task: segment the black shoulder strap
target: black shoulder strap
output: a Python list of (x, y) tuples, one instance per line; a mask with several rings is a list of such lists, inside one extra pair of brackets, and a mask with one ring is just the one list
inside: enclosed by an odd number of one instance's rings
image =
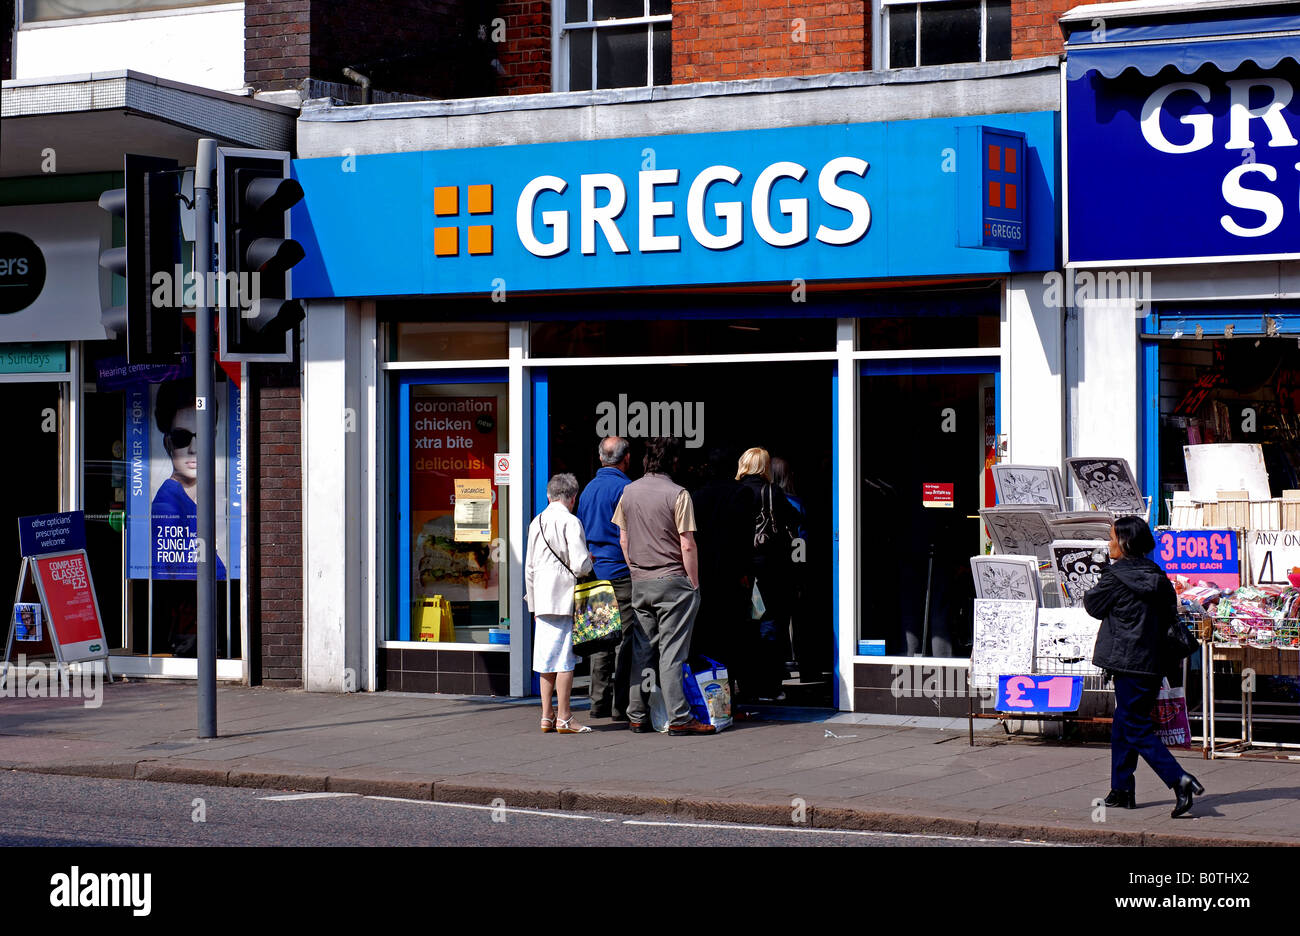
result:
[(550, 544), (547, 538), (544, 530), (544, 526), (541, 521), (539, 515), (538, 523), (540, 535), (548, 549), (552, 554), (561, 564), (576, 580), (579, 577), (574, 573), (565, 560), (561, 559)]

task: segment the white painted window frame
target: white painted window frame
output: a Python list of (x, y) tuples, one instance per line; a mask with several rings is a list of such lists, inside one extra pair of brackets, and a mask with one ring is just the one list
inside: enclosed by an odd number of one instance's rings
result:
[(565, 0), (555, 0), (552, 4), (552, 90), (559, 92), (570, 90), (569, 59), (569, 44), (575, 32), (585, 33), (592, 45), (591, 56), (591, 90), (597, 90), (597, 53), (595, 43), (595, 37), (599, 29), (644, 25), (646, 33), (646, 80), (643, 86), (654, 86), (654, 61), (653, 48), (654, 26), (666, 23), (671, 27), (672, 13), (652, 15), (648, 13), (650, 0), (642, 0), (645, 14), (639, 17), (596, 20), (592, 18), (594, 0), (587, 0), (587, 19), (581, 22), (565, 23)]
[[(921, 46), (920, 7), (924, 4), (950, 2), (950, 0), (875, 0), (880, 28), (875, 33), (880, 37), (878, 49), (873, 49), (873, 62), (883, 62), (885, 70), (895, 67), (887, 61), (889, 53), (889, 18), (887, 14), (890, 7), (903, 6), (911, 6), (915, 8), (915, 31), (914, 66), (899, 66), (900, 68), (919, 67), (921, 60)], [(988, 17), (987, 0), (979, 0), (981, 17), (980, 38), (980, 63), (987, 62), (987, 47)]]

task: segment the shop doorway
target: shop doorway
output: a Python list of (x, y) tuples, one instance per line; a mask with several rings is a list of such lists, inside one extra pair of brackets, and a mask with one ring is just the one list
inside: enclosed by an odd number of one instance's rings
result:
[[(768, 666), (781, 688), (768, 699), (781, 704), (825, 707), (832, 705), (833, 627), (833, 365), (829, 362), (720, 364), (708, 363), (556, 368), (536, 377), (547, 384), (547, 413), (537, 415), (538, 473), (572, 472), (584, 486), (599, 468), (597, 445), (605, 434), (627, 435), (632, 441), (632, 480), (640, 477), (645, 438), (656, 435), (677, 436), (682, 442), (681, 462), (675, 480), (690, 490), (698, 505), (702, 603), (693, 649), (708, 654), (731, 668)], [(762, 627), (749, 619), (749, 602), (733, 600), (734, 591), (719, 584), (730, 579), (731, 555), (742, 547), (719, 533), (727, 486), (734, 486), (739, 455), (750, 447), (761, 447), (788, 463), (791, 492), (802, 508), (805, 522), (804, 551), (791, 566), (791, 618)]]
[(0, 484), (0, 572), (9, 583), (16, 585), (21, 562), (17, 517), (59, 512), (63, 475), (60, 443), (64, 429), (62, 395), (65, 384), (54, 382), (26, 383), (0, 383), (0, 412), (6, 414), (7, 457), (3, 459), (3, 480)]
[(996, 362), (869, 362), (863, 365), (860, 388), (861, 436), (860, 469), (860, 636), (891, 656), (969, 658), (971, 649), (971, 618), (974, 589), (969, 557), (983, 553), (985, 541), (979, 509), (995, 502), (987, 468), (996, 438), (997, 389)]

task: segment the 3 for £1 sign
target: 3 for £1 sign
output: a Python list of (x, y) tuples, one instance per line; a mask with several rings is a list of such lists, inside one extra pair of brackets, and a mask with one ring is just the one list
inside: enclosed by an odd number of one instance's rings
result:
[(1235, 532), (1228, 530), (1167, 530), (1157, 534), (1157, 548), (1153, 558), (1169, 576), (1181, 575), (1192, 581), (1207, 581), (1218, 586), (1236, 588), (1240, 583), (1240, 552)]

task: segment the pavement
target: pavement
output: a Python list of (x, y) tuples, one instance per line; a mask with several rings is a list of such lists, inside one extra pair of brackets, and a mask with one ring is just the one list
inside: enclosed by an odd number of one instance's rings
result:
[(218, 687), (218, 739), (199, 740), (196, 729), (196, 685), (136, 682), (107, 685), (97, 709), (76, 698), (0, 698), (0, 768), (40, 773), (304, 791), (336, 791), (451, 802), (673, 816), (698, 820), (1113, 845), (1300, 845), (1300, 763), (1202, 759), (1198, 750), (1175, 755), (1207, 788), (1188, 817), (1170, 819), (1173, 796), (1144, 764), (1138, 767), (1138, 810), (1097, 810), (1092, 802), (1108, 792), (1109, 746), (1007, 735), (994, 722), (982, 722), (971, 747), (964, 722), (894, 721), (842, 713), (768, 710), (715, 736), (685, 737), (630, 733), (622, 723), (585, 717), (585, 702), (574, 709), (595, 730), (583, 735), (540, 734), (538, 701), (387, 693), (331, 694), (253, 687)]

